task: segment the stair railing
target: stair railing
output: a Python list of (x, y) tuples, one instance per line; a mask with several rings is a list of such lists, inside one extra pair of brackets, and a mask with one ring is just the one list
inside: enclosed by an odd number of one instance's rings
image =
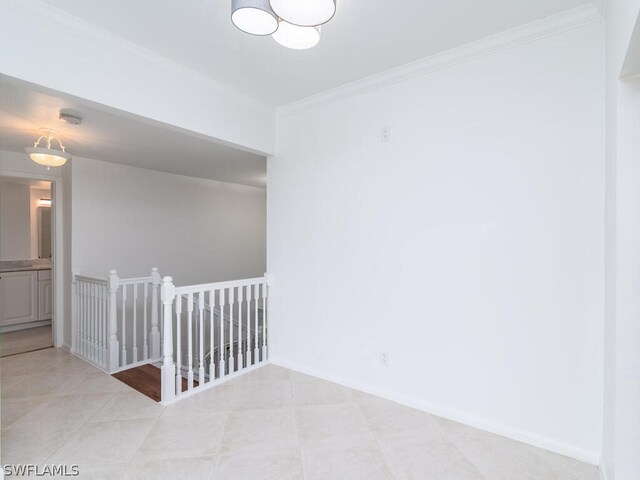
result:
[(211, 387), (227, 379), (257, 367), (267, 361), (267, 281), (265, 277), (192, 286), (175, 287), (171, 277), (164, 277), (161, 289), (163, 309), (163, 360), (161, 370), (161, 404), (168, 404), (188, 395)]

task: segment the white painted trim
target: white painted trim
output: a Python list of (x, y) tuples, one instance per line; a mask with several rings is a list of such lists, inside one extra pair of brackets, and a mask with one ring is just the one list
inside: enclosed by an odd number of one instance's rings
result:
[(71, 352), (71, 348), (68, 344), (64, 343), (63, 343), (61, 348), (66, 352), (69, 353), (73, 353)]
[(554, 452), (593, 465), (598, 465), (600, 453), (585, 450), (568, 445), (550, 438), (541, 436), (513, 428), (471, 415), (470, 414), (402, 395), (390, 391), (379, 389), (373, 389), (361, 383), (343, 378), (339, 376), (332, 375), (302, 366), (293, 364), (284, 360), (276, 358), (270, 358), (269, 363), (329, 381), (402, 404), (438, 416), (445, 418), (476, 428), (490, 432), (540, 448)]
[(428, 74), (488, 55), (542, 39), (604, 20), (598, 9), (591, 3), (552, 15), (446, 51), (364, 78), (307, 98), (277, 108), (277, 116), (282, 117), (294, 115), (401, 82)]
[(42, 320), (40, 321), (30, 322), (26, 323), (4, 326), (0, 326), (0, 333), (4, 333), (8, 332), (24, 330), (46, 326), (52, 325), (52, 320)]
[(599, 476), (600, 480), (608, 480), (608, 476), (605, 461), (604, 463), (604, 458), (601, 456), (598, 467), (599, 469)]

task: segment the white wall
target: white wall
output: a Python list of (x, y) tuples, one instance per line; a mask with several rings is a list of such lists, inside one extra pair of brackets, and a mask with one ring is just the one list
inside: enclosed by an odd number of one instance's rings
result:
[[(620, 74), (629, 49), (634, 27), (639, 28), (640, 0), (609, 0), (607, 12), (607, 172), (606, 178), (607, 196), (606, 220), (607, 232), (606, 260), (607, 270), (605, 340), (605, 388), (603, 456), (601, 466), (602, 477), (609, 480), (635, 480), (640, 478), (640, 385), (640, 278), (640, 198), (637, 191), (640, 180), (640, 120), (637, 115), (640, 110), (640, 78), (620, 80)], [(635, 52), (640, 48), (640, 44), (635, 44)]]
[(265, 272), (265, 253), (266, 193), (264, 189), (180, 176), (81, 158), (74, 158), (72, 172), (73, 270), (79, 273), (104, 277), (110, 269), (117, 269), (121, 277), (146, 276), (152, 267), (158, 267), (162, 275), (172, 275), (177, 285), (183, 285), (260, 276)]
[(30, 189), (28, 185), (17, 184), (3, 179), (0, 183), (0, 261), (15, 260), (26, 260), (31, 259), (31, 250), (30, 199)]
[(257, 152), (270, 154), (274, 151), (275, 129), (275, 109), (244, 96), (208, 78), (54, 7), (38, 0), (0, 0), (0, 44), (12, 46), (10, 55), (0, 55), (0, 73), (27, 81), (141, 116), (198, 133)]
[[(601, 450), (604, 264), (604, 24), (598, 22), (436, 71), (341, 99), (304, 111), (283, 115), (278, 122), (277, 155), (268, 161), (268, 269), (274, 280), (271, 292), (271, 358), (275, 362), (364, 389), (595, 463)], [(381, 367), (377, 360), (381, 351), (389, 352), (390, 367)], [(381, 144), (381, 126), (390, 126), (391, 142)]]

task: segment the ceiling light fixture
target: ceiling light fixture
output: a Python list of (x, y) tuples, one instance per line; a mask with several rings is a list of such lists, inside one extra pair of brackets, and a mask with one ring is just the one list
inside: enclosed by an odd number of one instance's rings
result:
[(232, 11), (231, 18), (234, 25), (243, 32), (255, 35), (261, 36), (273, 34), (278, 28), (278, 19), (270, 7), (269, 0), (232, 0)]
[[(67, 161), (71, 159), (71, 155), (65, 151), (65, 148), (60, 139), (54, 134), (58, 133), (49, 129), (40, 129), (45, 132), (34, 142), (34, 147), (29, 148), (25, 148), (25, 152), (28, 153), (31, 158), (34, 162), (47, 167), (48, 170), (51, 167), (58, 167), (64, 165)], [(59, 147), (58, 149), (52, 148), (52, 142), (57, 142)]]
[(306, 27), (311, 27), (321, 25), (332, 19), (336, 11), (336, 0), (270, 0), (270, 4), (273, 11), (282, 19), (291, 24)]
[(47, 207), (51, 207), (52, 205), (52, 200), (49, 198), (42, 198), (38, 200), (38, 206)]
[(317, 45), (320, 39), (320, 26), (308, 27), (304, 27), (291, 24), (283, 20), (280, 20), (278, 29), (272, 36), (276, 42), (285, 47), (298, 50), (308, 49)]
[(336, 0), (231, 0), (231, 19), (233, 24), (242, 31), (254, 35), (264, 36), (271, 35), (277, 43), (291, 49), (307, 49), (317, 45), (320, 39), (320, 26), (332, 19), (336, 11)]

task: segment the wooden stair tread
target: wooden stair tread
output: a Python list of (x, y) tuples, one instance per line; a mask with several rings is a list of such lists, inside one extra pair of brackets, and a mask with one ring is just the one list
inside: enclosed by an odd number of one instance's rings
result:
[[(115, 378), (157, 402), (161, 400), (161, 369), (151, 364), (147, 364), (116, 373), (112, 375)], [(188, 387), (187, 380), (182, 378), (182, 390), (186, 391)], [(198, 382), (194, 380), (194, 387), (198, 386)]]

